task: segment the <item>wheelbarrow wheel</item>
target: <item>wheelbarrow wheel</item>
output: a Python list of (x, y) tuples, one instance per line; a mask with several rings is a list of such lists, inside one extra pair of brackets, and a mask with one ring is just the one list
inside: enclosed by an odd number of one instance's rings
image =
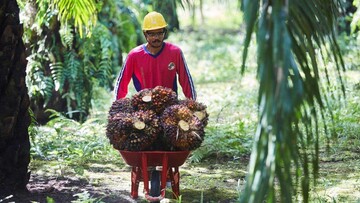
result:
[[(160, 174), (162, 174), (158, 171), (157, 170), (153, 170), (151, 173), (151, 182), (150, 195), (154, 197), (156, 197), (160, 196)], [(158, 202), (160, 201), (156, 202), (154, 203), (160, 203)]]

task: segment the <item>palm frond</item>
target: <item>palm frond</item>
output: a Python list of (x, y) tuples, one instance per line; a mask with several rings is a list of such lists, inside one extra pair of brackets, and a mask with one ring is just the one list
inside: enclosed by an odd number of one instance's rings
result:
[[(251, 35), (255, 31), (258, 47), (258, 69), (257, 74), (260, 84), (258, 100), (259, 108), (259, 121), (254, 143), (245, 190), (242, 195), (242, 202), (278, 202), (291, 202), (297, 188), (293, 183), (301, 184), (303, 202), (309, 202), (310, 179), (317, 176), (318, 169), (319, 143), (319, 118), (324, 119), (325, 104), (320, 84), (323, 76), (317, 55), (318, 51), (329, 44), (332, 49), (324, 51), (335, 61), (341, 86), (343, 86), (340, 73), (344, 66), (333, 28), (336, 22), (336, 15), (339, 8), (339, 2), (330, 0), (325, 2), (320, 0), (308, 1), (261, 1), (252, 1), (244, 0), (242, 6), (247, 27), (242, 72), (244, 72), (247, 50), (251, 40)], [(275, 190), (275, 179), (279, 180), (279, 190)], [(296, 171), (292, 170), (295, 165)], [(292, 175), (295, 174), (295, 181)]]
[(255, 28), (255, 24), (257, 23), (257, 19), (259, 10), (259, 4), (260, 2), (258, 0), (254, 1), (247, 0), (243, 0), (243, 3), (241, 4), (241, 8), (244, 12), (244, 20), (246, 23), (246, 34), (244, 42), (244, 49), (243, 56), (242, 71), (240, 72), (244, 73), (245, 68), (245, 64), (247, 56), (248, 50), (250, 44), (252, 33), (253, 33)]
[(354, 32), (355, 32), (355, 30), (360, 28), (360, 8), (359, 10), (360, 6), (360, 0), (354, 0), (353, 3), (353, 5), (357, 8), (358, 8), (354, 14), (353, 18), (351, 22), (351, 31)]
[(65, 24), (70, 21), (71, 22), (73, 22), (75, 27), (77, 28), (79, 33), (82, 38), (83, 35), (83, 29), (85, 28), (87, 34), (91, 34), (89, 32), (96, 23), (97, 19), (97, 8), (96, 1), (92, 0), (54, 0), (52, 5), (59, 11), (59, 18), (62, 23)]

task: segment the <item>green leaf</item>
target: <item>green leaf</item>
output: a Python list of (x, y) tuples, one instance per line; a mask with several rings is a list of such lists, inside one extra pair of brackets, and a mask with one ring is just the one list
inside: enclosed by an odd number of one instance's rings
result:
[(97, 21), (97, 10), (96, 1), (92, 0), (55, 0), (51, 5), (59, 10), (59, 18), (62, 24), (73, 24), (70, 22), (73, 22), (79, 33), (81, 38), (83, 35), (83, 29), (87, 30), (88, 37), (92, 33), (90, 32)]
[[(244, 69), (251, 35), (255, 31), (258, 48), (258, 69), (257, 73), (260, 84), (258, 99), (259, 111), (259, 121), (252, 152), (246, 186), (242, 196), (241, 202), (291, 202), (297, 188), (301, 188), (303, 196), (303, 202), (309, 202), (310, 176), (317, 177), (318, 169), (319, 143), (319, 114), (324, 121), (325, 104), (320, 85), (323, 76), (321, 72), (318, 53), (324, 56), (322, 48), (329, 46), (333, 48), (329, 50), (324, 49), (332, 58), (335, 62), (341, 87), (342, 85), (341, 70), (345, 70), (340, 51), (337, 45), (334, 30), (339, 2), (314, 0), (302, 1), (263, 1), (261, 5), (257, 2), (243, 0), (242, 6), (247, 26), (243, 64)], [(298, 169), (294, 180), (292, 172), (293, 167)], [(279, 190), (275, 189), (275, 177), (279, 182)], [(301, 186), (293, 184), (297, 181), (301, 175)], [(305, 130), (306, 134), (301, 133)]]

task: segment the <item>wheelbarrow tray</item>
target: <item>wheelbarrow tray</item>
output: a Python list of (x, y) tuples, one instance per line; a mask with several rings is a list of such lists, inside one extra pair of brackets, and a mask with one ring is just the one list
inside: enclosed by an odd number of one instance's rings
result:
[(142, 166), (142, 158), (145, 154), (147, 157), (147, 166), (162, 166), (163, 162), (164, 156), (167, 156), (168, 160), (167, 164), (169, 168), (170, 167), (177, 167), (183, 165), (187, 158), (190, 152), (191, 151), (130, 151), (120, 150), (120, 153), (122, 157), (127, 164), (131, 166), (140, 167)]
[[(191, 151), (131, 151), (119, 150), (120, 153), (125, 162), (132, 167), (131, 176), (131, 195), (134, 199), (138, 197), (138, 190), (139, 182), (143, 180), (144, 188), (145, 198), (150, 201), (159, 201), (165, 197), (165, 192), (166, 182), (169, 178), (171, 181), (172, 188), (175, 198), (179, 196), (179, 184), (180, 176), (178, 168), (180, 166), (185, 162), (190, 152)], [(161, 191), (160, 196), (156, 197), (152, 197), (149, 193), (149, 180), (148, 167), (155, 167), (158, 166), (162, 166), (160, 190)]]

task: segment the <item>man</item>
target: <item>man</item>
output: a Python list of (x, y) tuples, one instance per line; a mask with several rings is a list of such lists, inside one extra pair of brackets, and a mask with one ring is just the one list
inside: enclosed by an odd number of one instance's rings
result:
[(144, 18), (142, 27), (144, 36), (147, 42), (147, 43), (139, 46), (130, 51), (127, 57), (117, 80), (116, 87), (115, 86), (116, 99), (125, 98), (128, 92), (128, 85), (131, 79), (132, 79), (136, 90), (139, 91), (146, 88), (152, 88), (159, 86), (170, 88), (177, 93), (177, 76), (186, 98), (196, 100), (196, 94), (193, 82), (183, 54), (181, 49), (175, 45), (168, 42), (164, 42), (164, 39), (167, 32), (167, 24), (162, 15), (157, 12), (149, 12)]
[[(144, 36), (147, 42), (147, 43), (139, 46), (131, 50), (128, 55), (118, 77), (115, 89), (116, 99), (120, 99), (126, 97), (128, 90), (128, 85), (131, 79), (132, 79), (136, 90), (139, 91), (146, 88), (152, 88), (159, 86), (170, 88), (177, 93), (177, 76), (184, 94), (186, 98), (196, 100), (196, 94), (193, 82), (183, 54), (181, 49), (175, 45), (168, 42), (164, 42), (164, 39), (167, 32), (167, 23), (161, 14), (157, 12), (149, 12), (144, 18), (142, 27)], [(160, 195), (160, 172), (156, 170), (152, 169), (151, 178), (151, 189), (150, 194), (155, 197)]]

